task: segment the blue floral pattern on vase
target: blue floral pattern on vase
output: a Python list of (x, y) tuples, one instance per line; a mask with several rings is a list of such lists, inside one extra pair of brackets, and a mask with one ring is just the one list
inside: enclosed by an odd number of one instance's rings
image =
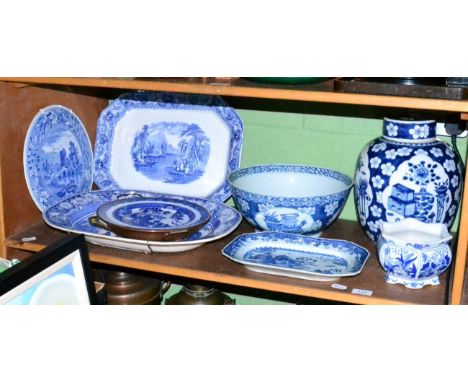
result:
[(36, 115), (31, 123), (25, 140), (23, 165), (27, 185), (34, 202), (41, 211), (63, 199), (75, 194), (90, 190), (93, 182), (92, 164), (93, 162), (91, 145), (85, 128), (80, 120), (71, 110), (59, 105), (53, 105), (43, 109)]
[(393, 222), (408, 218), (414, 218), (425, 223), (444, 223), (450, 228), (454, 221), (460, 201), (463, 175), (461, 161), (451, 146), (436, 139), (435, 121), (404, 121), (384, 119), (383, 136), (374, 140), (364, 147), (358, 158), (356, 167), (354, 197), (358, 220), (364, 231), (374, 242), (380, 237), (380, 226), (382, 222)]
[(208, 95), (155, 92), (125, 93), (112, 102), (101, 114), (98, 120), (94, 156), (94, 180), (99, 189), (133, 189), (194, 197), (207, 198), (222, 202), (232, 195), (226, 180), (227, 174), (239, 168), (243, 142), (243, 124), (235, 110), (227, 105), (221, 97)]

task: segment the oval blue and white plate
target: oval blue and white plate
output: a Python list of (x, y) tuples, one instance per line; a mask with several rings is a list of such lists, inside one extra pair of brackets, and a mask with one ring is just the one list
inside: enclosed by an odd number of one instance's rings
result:
[(142, 190), (167, 194), (204, 198), (222, 202), (232, 195), (226, 179), (227, 174), (239, 168), (243, 141), (243, 124), (235, 110), (229, 106), (218, 96), (190, 94), (143, 92), (124, 94), (112, 102), (101, 114), (98, 120), (94, 156), (94, 181), (100, 190), (115, 189), (127, 189)]
[(181, 252), (196, 248), (206, 243), (220, 239), (235, 230), (242, 220), (242, 215), (237, 210), (222, 203), (204, 199), (170, 195), (171, 198), (190, 201), (199, 204), (208, 210), (210, 214), (210, 220), (198, 231), (190, 235), (187, 239), (180, 241), (152, 241), (133, 239), (120, 237), (109, 231), (92, 225), (89, 221), (89, 217), (95, 215), (98, 208), (105, 203), (124, 198), (133, 198), (137, 195), (144, 197), (168, 197), (168, 195), (130, 190), (101, 190), (99, 191), (91, 191), (72, 196), (50, 207), (43, 212), (43, 219), (51, 227), (70, 233), (84, 234), (88, 242), (108, 247), (152, 253), (153, 252)]
[(23, 165), (27, 186), (33, 200), (39, 209), (43, 211), (50, 206), (74, 194), (91, 190), (93, 179), (93, 158), (91, 144), (86, 129), (78, 117), (66, 107), (58, 105), (51, 105), (39, 111), (31, 122), (25, 139), (23, 155)]
[(369, 252), (364, 248), (354, 243), (343, 240), (319, 238), (295, 234), (267, 231), (265, 232), (253, 233), (240, 235), (222, 250), (223, 255), (234, 261), (243, 264), (249, 269), (258, 272), (317, 281), (331, 281), (341, 277), (357, 275), (361, 272), (369, 256)]
[(210, 216), (208, 210), (200, 205), (189, 201), (170, 197), (150, 198), (139, 198), (117, 200), (106, 203), (99, 207), (97, 211), (98, 217), (110, 225), (114, 225), (125, 229), (138, 230), (144, 232), (163, 231), (176, 232), (180, 230), (186, 230), (197, 226), (201, 226), (209, 220)]

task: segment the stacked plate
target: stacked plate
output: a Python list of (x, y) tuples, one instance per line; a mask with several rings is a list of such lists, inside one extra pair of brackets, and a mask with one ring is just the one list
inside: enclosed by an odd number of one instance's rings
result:
[[(108, 246), (150, 252), (160, 251), (171, 252), (192, 249), (208, 241), (216, 240), (233, 231), (241, 221), (241, 214), (222, 203), (231, 196), (226, 177), (228, 173), (239, 168), (243, 139), (243, 126), (238, 114), (219, 97), (214, 96), (143, 92), (123, 94), (102, 112), (98, 121), (94, 154), (85, 128), (79, 119), (71, 110), (59, 105), (53, 105), (41, 110), (32, 121), (25, 140), (23, 165), (28, 188), (35, 203), (42, 212), (46, 223), (60, 230), (85, 234), (89, 242)], [(91, 191), (93, 180), (100, 191)]]

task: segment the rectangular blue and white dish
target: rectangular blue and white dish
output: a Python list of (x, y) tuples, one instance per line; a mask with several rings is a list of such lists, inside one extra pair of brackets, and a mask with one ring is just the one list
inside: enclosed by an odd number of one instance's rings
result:
[(235, 110), (227, 105), (221, 97), (208, 95), (147, 92), (125, 93), (110, 104), (101, 114), (97, 124), (94, 158), (94, 181), (100, 190), (130, 189), (208, 199), (223, 202), (232, 195), (226, 179), (227, 174), (239, 168), (243, 142), (243, 124)]
[(302, 235), (267, 231), (240, 235), (222, 250), (223, 255), (234, 261), (245, 265), (248, 269), (258, 272), (317, 281), (331, 281), (340, 277), (355, 276), (361, 272), (369, 256), (369, 252), (364, 248), (349, 241), (311, 237)]

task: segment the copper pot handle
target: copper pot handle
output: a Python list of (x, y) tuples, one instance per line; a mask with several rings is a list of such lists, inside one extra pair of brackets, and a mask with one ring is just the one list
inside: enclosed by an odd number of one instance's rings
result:
[(103, 221), (96, 215), (93, 215), (88, 218), (88, 221), (90, 224), (99, 228), (106, 229), (104, 230), (110, 231), (110, 230), (107, 224)]
[(182, 230), (184, 231), (171, 232), (167, 232), (160, 240), (161, 242), (170, 241), (179, 241), (186, 238), (190, 232), (190, 230)]
[(137, 197), (144, 198), (142, 197), (144, 196), (139, 193), (134, 191), (130, 191), (130, 192), (123, 193), (118, 195), (117, 198), (118, 200), (127, 198), (132, 197)]

